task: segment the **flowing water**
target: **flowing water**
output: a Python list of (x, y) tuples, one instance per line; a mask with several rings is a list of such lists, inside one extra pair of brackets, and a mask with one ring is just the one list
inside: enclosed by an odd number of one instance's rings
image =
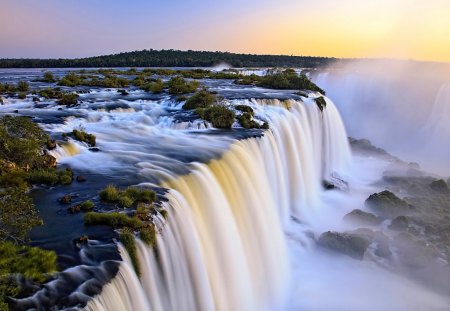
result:
[[(83, 227), (81, 216), (55, 214), (54, 203), (61, 192), (57, 189), (36, 190), (37, 205), (48, 225), (33, 232), (34, 243), (69, 255), (67, 241), (89, 233), (89, 244), (73, 250), (68, 266), (78, 265), (63, 272), (61, 277), (33, 296), (18, 302), (19, 309), (43, 308), (57, 301), (61, 308), (70, 306), (87, 310), (427, 310), (445, 310), (450, 304), (449, 296), (417, 282), (406, 274), (394, 269), (382, 260), (374, 259), (358, 261), (332, 253), (317, 246), (317, 237), (326, 230), (350, 230), (357, 229), (340, 221), (344, 214), (361, 206), (369, 194), (384, 189), (379, 183), (383, 172), (394, 163), (389, 159), (351, 153), (344, 123), (351, 135), (370, 139), (400, 155), (397, 143), (404, 142), (403, 148), (417, 149), (416, 140), (401, 141), (411, 132), (410, 120), (424, 122), (416, 136), (435, 149), (442, 141), (442, 136), (429, 134), (438, 132), (446, 138), (448, 127), (448, 84), (428, 89), (436, 98), (432, 109), (417, 105), (417, 112), (393, 104), (392, 84), (346, 75), (341, 79), (322, 72), (315, 80), (338, 104), (339, 111), (330, 99), (322, 112), (313, 101), (317, 94), (300, 97), (292, 91), (279, 91), (234, 85), (228, 81), (201, 81), (224, 97), (228, 107), (243, 104), (251, 106), (257, 119), (270, 123), (270, 130), (244, 130), (234, 123), (232, 130), (216, 130), (181, 109), (181, 104), (166, 95), (155, 96), (133, 89), (127, 97), (117, 95), (116, 91), (96, 90), (81, 95), (82, 103), (78, 107), (62, 109), (51, 101), (38, 106), (29, 99), (22, 101), (12, 100), (0, 108), (0, 112), (32, 116), (56, 139), (61, 139), (61, 134), (80, 127), (97, 136), (97, 150), (70, 139), (51, 152), (60, 165), (67, 166), (88, 177), (88, 184), (67, 186), (66, 191), (77, 192), (82, 199), (96, 200), (98, 190), (112, 182), (118, 185), (138, 184), (154, 187), (162, 199), (161, 207), (169, 211), (167, 220), (158, 215), (154, 218), (158, 228), (157, 248), (150, 248), (140, 240), (136, 240), (141, 276), (137, 276), (126, 251), (113, 235)], [(345, 190), (325, 191), (322, 186), (323, 180), (345, 183)], [(416, 94), (401, 92), (408, 100), (416, 99)], [(378, 94), (384, 99), (373, 104), (371, 98)], [(394, 126), (399, 114), (408, 119)], [(25, 71), (22, 75), (32, 77), (37, 73)], [(68, 295), (67, 301), (60, 302), (61, 295)], [(413, 152), (404, 154), (415, 160)], [(112, 253), (120, 254), (120, 262)], [(385, 115), (383, 127), (378, 126)]]

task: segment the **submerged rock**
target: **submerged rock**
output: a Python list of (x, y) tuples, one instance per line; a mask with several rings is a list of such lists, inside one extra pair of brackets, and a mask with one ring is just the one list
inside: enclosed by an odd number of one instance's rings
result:
[(61, 204), (67, 204), (71, 203), (72, 199), (72, 197), (69, 193), (68, 195), (65, 195), (58, 200)]
[(351, 222), (358, 223), (363, 225), (374, 226), (378, 225), (381, 221), (377, 216), (371, 213), (365, 212), (359, 209), (354, 209), (354, 210), (344, 216), (343, 220), (346, 221)]
[(76, 177), (76, 181), (82, 183), (80, 182), (85, 182), (87, 180), (86, 177), (82, 176), (83, 175), (79, 175)]
[(399, 198), (393, 193), (386, 190), (379, 193), (375, 193), (369, 196), (369, 198), (365, 201), (365, 205), (370, 208), (378, 214), (383, 217), (388, 218), (393, 218), (398, 216), (407, 214), (411, 212), (411, 206), (405, 201)]
[(350, 233), (342, 233), (329, 231), (324, 233), (319, 237), (318, 244), (323, 247), (336, 251), (351, 257), (355, 259), (362, 260), (365, 252), (370, 244), (370, 240), (366, 237), (363, 237), (359, 235)]

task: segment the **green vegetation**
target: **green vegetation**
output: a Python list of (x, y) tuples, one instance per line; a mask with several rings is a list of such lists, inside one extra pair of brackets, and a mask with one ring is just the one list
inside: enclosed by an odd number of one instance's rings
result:
[(52, 273), (57, 272), (57, 257), (54, 252), (40, 249), (35, 247), (23, 246), (19, 246), (10, 242), (0, 242), (0, 310), (9, 310), (8, 304), (6, 302), (6, 297), (14, 297), (20, 295), (22, 289), (16, 281), (17, 274), (22, 274), (28, 281), (42, 283), (48, 280)]
[(237, 117), (237, 119), (242, 127), (246, 129), (259, 128), (260, 128), (260, 126), (257, 122), (252, 119), (252, 114), (245, 112)]
[(242, 112), (250, 114), (252, 116), (254, 115), (254, 111), (253, 110), (250, 106), (244, 105), (236, 105), (234, 108), (239, 111), (243, 111)]
[(284, 71), (266, 75), (267, 76), (262, 76), (252, 75), (246, 76), (236, 81), (237, 84), (250, 85), (255, 85), (268, 88), (279, 89), (305, 90), (309, 90), (318, 92), (325, 95), (324, 91), (311, 81), (304, 74), (299, 75), (292, 69), (286, 69)]
[(85, 211), (89, 211), (93, 209), (94, 209), (95, 205), (92, 201), (88, 200), (86, 201), (85, 201), (79, 205), (81, 210)]
[(44, 71), (43, 79), (40, 81), (50, 83), (56, 82), (56, 80), (55, 80), (52, 72), (46, 71), (45, 73)]
[(10, 240), (19, 243), (25, 242), (28, 233), (32, 227), (42, 224), (42, 220), (38, 216), (31, 198), (26, 194), (25, 189), (19, 188), (7, 188), (0, 192), (0, 241)]
[(231, 110), (224, 106), (215, 105), (217, 106), (213, 106), (206, 108), (197, 108), (196, 112), (198, 113), (201, 118), (208, 121), (212, 123), (215, 128), (231, 128), (235, 117), (235, 113)]
[(72, 106), (77, 105), (79, 95), (75, 93), (68, 93), (64, 94), (61, 94), (57, 103), (61, 105)]
[(86, 58), (72, 59), (4, 59), (0, 60), (0, 68), (62, 68), (97, 67), (210, 67), (223, 62), (227, 63), (235, 67), (283, 67), (314, 68), (326, 66), (338, 60), (334, 58), (276, 55), (265, 55), (239, 54), (223, 52), (190, 51), (168, 50), (143, 50), (110, 55)]
[(17, 85), (17, 91), (20, 92), (25, 92), (25, 93), (29, 91), (29, 86), (28, 82), (24, 81), (19, 81)]
[(52, 157), (43, 153), (48, 137), (41, 129), (28, 118), (5, 116), (0, 119), (0, 310), (7, 310), (8, 306), (5, 301), (7, 297), (15, 297), (21, 293), (22, 289), (16, 281), (20, 273), (29, 282), (45, 282), (48, 278), (48, 273), (56, 271), (56, 253), (22, 245), (28, 241), (29, 232), (34, 226), (42, 225), (42, 221), (39, 217), (32, 201), (27, 193), (30, 181), (38, 176), (51, 182), (58, 177), (56, 173), (49, 173), (40, 174), (41, 170), (47, 169), (49, 164), (53, 166)]
[(146, 226), (140, 219), (134, 217), (130, 217), (125, 214), (115, 212), (111, 213), (102, 213), (90, 212), (84, 215), (84, 223), (87, 225), (106, 225), (115, 228), (119, 228), (128, 227), (133, 229), (138, 230)]
[(61, 98), (63, 94), (60, 89), (61, 88), (46, 88), (46, 89), (39, 91), (38, 95), (45, 98), (46, 99), (57, 99)]
[(73, 173), (70, 169), (58, 170), (54, 168), (43, 168), (41, 169), (36, 169), (29, 172), (27, 178), (30, 183), (34, 184), (55, 185), (59, 183), (63, 185), (67, 185), (72, 183), (73, 179)]
[(33, 168), (41, 164), (42, 156), (45, 145), (49, 138), (48, 137), (37, 124), (33, 123), (29, 118), (23, 117), (17, 117), (5, 116), (0, 119), (0, 160), (14, 163), (17, 166), (26, 169)]
[(156, 245), (156, 232), (155, 227), (154, 225), (150, 225), (150, 226), (143, 228), (140, 229), (139, 234), (140, 239), (149, 246), (152, 246)]
[(316, 104), (321, 111), (323, 111), (323, 110), (326, 106), (326, 102), (323, 96), (319, 96), (321, 97), (315, 98), (315, 100)]
[(19, 93), (18, 94), (18, 98), (21, 99), (25, 99), (27, 94), (25, 92), (21, 92)]
[(156, 94), (163, 92), (165, 86), (162, 80), (161, 79), (157, 79), (156, 81), (149, 84), (146, 89), (148, 91), (150, 91)]
[(140, 277), (141, 273), (139, 263), (137, 256), (137, 252), (136, 247), (134, 234), (128, 229), (124, 229), (120, 234), (119, 238), (124, 247), (127, 251), (130, 258), (132, 262), (132, 264), (137, 276)]
[(115, 203), (124, 208), (128, 208), (139, 203), (145, 203), (149, 204), (153, 203), (156, 199), (156, 194), (154, 191), (147, 189), (142, 189), (134, 187), (129, 187), (124, 190), (118, 190), (114, 185), (109, 185), (100, 192), (100, 199), (105, 202), (110, 203)]
[(171, 79), (168, 83), (169, 90), (169, 94), (181, 94), (192, 93), (196, 91), (199, 86), (199, 82), (195, 81), (187, 81), (181, 77), (177, 76)]
[(89, 146), (94, 147), (96, 144), (96, 139), (95, 135), (86, 133), (86, 132), (81, 129), (80, 130), (74, 129), (71, 134), (78, 141), (87, 143)]
[(214, 104), (217, 100), (217, 97), (213, 94), (203, 89), (199, 91), (189, 98), (183, 106), (182, 108), (187, 110), (201, 108), (207, 108)]

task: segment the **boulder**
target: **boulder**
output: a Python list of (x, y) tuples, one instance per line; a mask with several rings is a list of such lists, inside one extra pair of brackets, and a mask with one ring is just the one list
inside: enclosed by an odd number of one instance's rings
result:
[(78, 244), (87, 244), (89, 239), (87, 235), (84, 235), (75, 240), (75, 243)]
[(67, 204), (71, 203), (72, 199), (72, 197), (69, 193), (68, 195), (65, 195), (58, 200), (61, 204)]
[(319, 237), (318, 244), (323, 247), (336, 251), (351, 257), (355, 259), (362, 260), (364, 256), (364, 254), (371, 242), (368, 238), (360, 236), (355, 234), (349, 233), (342, 233), (329, 231), (324, 233)]
[(83, 175), (79, 175), (76, 177), (76, 181), (82, 183), (80, 182), (85, 182), (87, 180), (86, 177), (82, 176)]
[(56, 158), (48, 154), (44, 154), (42, 158), (42, 165), (46, 168), (56, 168), (57, 164), (57, 162)]
[(447, 182), (442, 179), (441, 179), (433, 181), (429, 185), (429, 187), (433, 190), (440, 193), (444, 193), (446, 194), (450, 193), (450, 189), (447, 183)]
[(346, 221), (368, 226), (375, 226), (381, 223), (381, 219), (375, 215), (371, 213), (365, 212), (359, 209), (354, 209), (354, 210), (344, 216), (343, 220)]
[(52, 150), (56, 148), (57, 146), (56, 141), (54, 140), (48, 140), (46, 143), (46, 147), (48, 150)]
[(389, 229), (397, 231), (402, 231), (406, 230), (410, 222), (409, 218), (406, 216), (398, 216), (392, 220), (390, 226), (389, 224)]
[(398, 216), (408, 214), (412, 212), (412, 207), (405, 201), (399, 198), (393, 193), (386, 190), (379, 193), (375, 193), (369, 196), (369, 198), (365, 200), (365, 205), (375, 212), (377, 214), (385, 218), (394, 218)]
[(32, 101), (35, 102), (40, 102), (40, 101), (39, 97), (36, 97), (36, 96), (32, 98)]

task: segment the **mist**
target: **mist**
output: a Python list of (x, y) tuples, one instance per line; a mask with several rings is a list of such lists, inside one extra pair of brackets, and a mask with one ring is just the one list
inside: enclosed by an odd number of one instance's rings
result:
[(426, 170), (446, 176), (450, 175), (450, 148), (447, 144), (450, 140), (450, 65), (446, 64), (403, 61), (379, 60), (381, 61), (353, 61), (343, 65), (329, 67), (316, 76), (315, 80), (319, 86), (326, 90), (328, 96), (336, 103), (344, 121), (349, 135), (355, 138), (367, 138), (375, 145), (382, 148), (406, 161), (417, 162)]

